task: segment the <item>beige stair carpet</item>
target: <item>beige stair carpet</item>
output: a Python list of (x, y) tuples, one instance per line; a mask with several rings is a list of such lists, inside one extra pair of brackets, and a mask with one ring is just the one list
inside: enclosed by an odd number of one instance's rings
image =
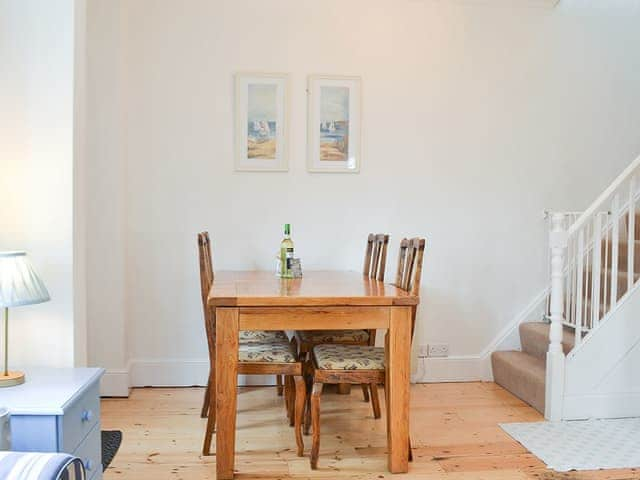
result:
[[(491, 357), (494, 381), (499, 384), (519, 398), (526, 402), (540, 412), (544, 414), (545, 400), (545, 388), (546, 354), (549, 342), (549, 324), (544, 322), (531, 322), (521, 324), (519, 329), (522, 351), (494, 351)], [(566, 354), (574, 347), (574, 333), (566, 328), (563, 333), (563, 347)]]

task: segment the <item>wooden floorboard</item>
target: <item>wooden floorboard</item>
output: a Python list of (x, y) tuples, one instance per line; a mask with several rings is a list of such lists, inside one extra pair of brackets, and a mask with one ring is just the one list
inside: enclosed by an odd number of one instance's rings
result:
[[(236, 469), (238, 479), (353, 479), (361, 480), (409, 478), (419, 480), (639, 480), (640, 471), (628, 470), (558, 473), (547, 470), (543, 464), (499, 428), (498, 422), (542, 421), (540, 414), (494, 383), (467, 383), (413, 385), (411, 391), (411, 424), (414, 458), (409, 474), (393, 475), (387, 473), (385, 421), (373, 419), (370, 405), (363, 402), (360, 389), (353, 389), (350, 396), (336, 395), (331, 388), (323, 395), (321, 407), (322, 437), (319, 467), (317, 471), (310, 471), (308, 457), (296, 457), (294, 433), (286, 421), (282, 397), (277, 397), (275, 387), (246, 387), (239, 390)], [(129, 399), (102, 399), (102, 429), (123, 431), (123, 443), (111, 466), (105, 473), (105, 480), (127, 479), (136, 480), (200, 480), (215, 479), (215, 456), (205, 457), (200, 456), (205, 420), (199, 418), (203, 388), (145, 388), (133, 390)], [(305, 456), (310, 448), (310, 437), (305, 437)]]

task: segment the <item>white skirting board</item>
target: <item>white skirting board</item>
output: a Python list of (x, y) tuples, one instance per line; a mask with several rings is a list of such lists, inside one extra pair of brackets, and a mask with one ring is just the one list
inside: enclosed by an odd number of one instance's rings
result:
[[(131, 387), (160, 386), (172, 386), (176, 387), (187, 386), (206, 386), (209, 370), (209, 360), (141, 360), (132, 360), (130, 369)], [(275, 385), (275, 375), (253, 375), (249, 376), (239, 375), (239, 385)]]
[(414, 360), (414, 372), (411, 378), (412, 383), (429, 383), (452, 382), (484, 381), (491, 380), (489, 357), (479, 356), (455, 356), (440, 358), (418, 358)]
[(108, 369), (102, 377), (100, 387), (100, 395), (103, 397), (128, 397), (130, 389), (130, 381), (129, 366), (123, 369)]
[[(205, 360), (172, 360), (156, 359), (154, 360), (131, 360), (125, 369), (108, 369), (102, 379), (100, 391), (102, 397), (128, 397), (132, 387), (180, 387), (205, 386), (207, 382), (209, 363)], [(253, 375), (249, 376), (239, 375), (239, 385), (275, 385), (275, 376), (267, 375)]]
[[(167, 387), (206, 386), (209, 366), (208, 360), (190, 359), (134, 359), (123, 369), (107, 369), (101, 384), (101, 396), (127, 397), (131, 387), (145, 387), (150, 386)], [(413, 383), (460, 382), (467, 381), (490, 380), (490, 373), (488, 368), (489, 360), (482, 356), (456, 356), (458, 357), (414, 359), (414, 374), (411, 379)], [(248, 376), (240, 375), (239, 385), (275, 385), (275, 375), (254, 375)]]

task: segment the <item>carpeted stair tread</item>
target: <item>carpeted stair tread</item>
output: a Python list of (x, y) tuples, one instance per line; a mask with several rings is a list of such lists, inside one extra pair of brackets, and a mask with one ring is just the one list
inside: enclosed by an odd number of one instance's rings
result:
[(494, 380), (498, 384), (542, 413), (544, 413), (545, 399), (545, 361), (539, 358), (521, 351), (495, 351), (491, 357)]
[[(634, 237), (636, 238), (640, 238), (640, 213), (635, 213), (634, 228)], [(625, 233), (629, 231), (629, 223), (628, 221), (629, 217), (628, 212), (628, 208), (627, 211), (624, 215), (624, 217)]]
[[(599, 306), (599, 318), (602, 319), (609, 311), (610, 306), (607, 302), (606, 306), (601, 300), (601, 302)], [(583, 306), (583, 310), (584, 308), (586, 312), (586, 317), (587, 319), (591, 319), (592, 315), (591, 306), (591, 299), (587, 299), (587, 303)], [(591, 324), (588, 320), (587, 325)]]
[[(618, 270), (625, 273), (628, 269), (628, 255), (629, 249), (627, 240), (620, 240), (618, 243)], [(640, 272), (640, 241), (636, 240), (634, 242), (634, 272)], [(603, 265), (604, 267), (605, 251), (607, 252), (606, 262), (610, 269), (611, 268), (612, 246), (610, 241), (608, 244), (602, 243), (602, 252), (601, 257), (603, 260)]]
[[(550, 324), (543, 322), (526, 322), (519, 325), (519, 331), (522, 348), (522, 351), (545, 362), (547, 352), (549, 347), (549, 334)], [(572, 329), (563, 328), (563, 349), (566, 354), (571, 351), (575, 343), (574, 333)]]
[[(601, 270), (600, 287), (600, 293), (601, 299), (605, 294), (605, 286), (607, 294), (610, 292), (610, 286), (612, 277), (613, 277), (611, 268), (604, 269)], [(625, 267), (625, 270), (618, 270), (617, 276), (618, 280), (617, 285), (618, 290), (617, 295), (618, 300), (626, 293), (628, 284), (628, 275)], [(591, 268), (585, 271), (585, 282), (584, 284), (589, 298), (591, 294), (592, 277)], [(640, 277), (640, 272), (634, 272), (634, 284)]]

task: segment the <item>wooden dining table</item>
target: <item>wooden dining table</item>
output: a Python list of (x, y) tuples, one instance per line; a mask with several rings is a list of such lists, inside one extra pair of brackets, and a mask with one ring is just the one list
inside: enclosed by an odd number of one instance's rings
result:
[(393, 473), (408, 472), (410, 363), (412, 312), (420, 300), (406, 291), (352, 271), (307, 271), (301, 279), (282, 279), (267, 271), (224, 271), (216, 273), (208, 298), (208, 308), (215, 309), (216, 329), (216, 405), (217, 419), (216, 442), (216, 467), (218, 480), (232, 479), (234, 475), (237, 395), (238, 339), (240, 330), (306, 330), (347, 329), (388, 329), (385, 345), (388, 470)]

